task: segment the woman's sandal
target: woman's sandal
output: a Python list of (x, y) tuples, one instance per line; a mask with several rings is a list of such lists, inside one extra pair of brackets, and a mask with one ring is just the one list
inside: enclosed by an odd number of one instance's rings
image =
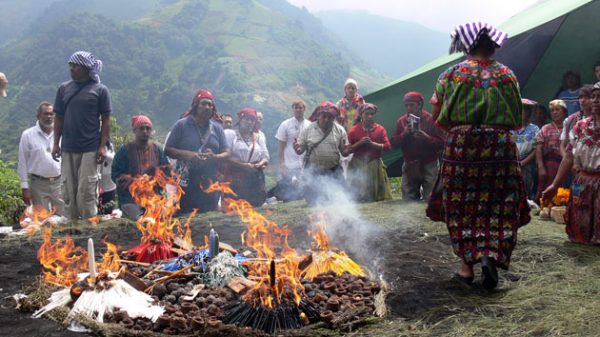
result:
[(488, 290), (491, 290), (497, 287), (498, 281), (498, 276), (495, 259), (488, 257), (482, 257), (481, 261), (482, 269), (482, 273), (484, 278), (482, 284), (483, 287)]
[(473, 282), (474, 278), (473, 276), (469, 277), (466, 277), (462, 276), (457, 272), (456, 271), (453, 275), (453, 279), (460, 283), (461, 284), (468, 286), (471, 286)]

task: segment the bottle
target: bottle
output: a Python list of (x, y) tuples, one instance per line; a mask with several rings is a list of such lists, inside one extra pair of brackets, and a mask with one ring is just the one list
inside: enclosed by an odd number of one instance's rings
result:
[(209, 234), (209, 250), (208, 254), (210, 259), (211, 259), (218, 255), (219, 251), (219, 237), (215, 230), (212, 227)]

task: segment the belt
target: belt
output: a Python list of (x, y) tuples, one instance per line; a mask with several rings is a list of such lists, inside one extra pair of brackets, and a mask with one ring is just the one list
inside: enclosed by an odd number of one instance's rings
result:
[(55, 177), (45, 177), (34, 174), (30, 174), (30, 176), (37, 179), (44, 180), (52, 182), (60, 179), (61, 176), (59, 175)]
[(511, 128), (507, 126), (481, 124), (477, 125), (465, 124), (461, 124), (463, 125), (458, 125), (450, 127), (449, 131), (451, 132), (462, 131), (469, 131), (473, 129), (477, 129), (485, 131), (509, 131), (512, 129)]

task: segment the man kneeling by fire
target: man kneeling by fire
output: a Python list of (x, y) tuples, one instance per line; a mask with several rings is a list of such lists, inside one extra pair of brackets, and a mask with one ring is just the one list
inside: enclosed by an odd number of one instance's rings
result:
[(134, 135), (134, 141), (128, 143), (123, 145), (116, 154), (112, 164), (112, 180), (116, 182), (120, 207), (125, 217), (136, 221), (143, 213), (142, 208), (134, 202), (129, 189), (135, 178), (143, 174), (154, 175), (155, 170), (161, 166), (165, 166), (169, 164), (160, 146), (151, 141), (153, 130), (152, 122), (149, 117), (142, 115), (132, 116), (132, 127)]

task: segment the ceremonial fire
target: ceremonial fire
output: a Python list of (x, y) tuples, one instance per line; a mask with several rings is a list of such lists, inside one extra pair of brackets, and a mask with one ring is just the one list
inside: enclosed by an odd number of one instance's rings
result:
[(183, 192), (179, 184), (179, 178), (174, 174), (168, 175), (158, 168), (154, 176), (144, 175), (136, 178), (129, 189), (134, 201), (145, 210), (144, 214), (137, 220), (136, 224), (142, 235), (141, 244), (127, 251), (139, 262), (151, 262), (172, 258), (176, 256), (172, 249), (173, 242), (176, 237), (182, 237), (187, 242), (191, 243), (191, 231), (188, 224), (195, 213), (192, 213), (186, 224), (186, 230), (184, 231), (179, 220), (173, 216), (179, 208), (178, 203)]
[[(313, 241), (308, 256), (289, 246), (290, 229), (286, 225), (280, 226), (252, 208), (248, 201), (224, 198), (228, 214), (237, 216), (247, 226), (241, 235), (244, 254), (218, 239), (217, 227), (210, 229), (202, 247), (195, 247), (192, 241), (190, 225), (194, 212), (183, 226), (174, 215), (182, 192), (177, 183), (177, 177), (158, 172), (154, 179), (143, 175), (132, 184), (131, 191), (136, 201), (146, 208), (144, 215), (136, 224), (141, 234), (141, 245), (120, 253), (120, 247), (103, 239), (106, 249), (99, 262), (95, 261), (93, 241), (89, 239), (87, 251), (79, 247), (69, 237), (51, 242), (51, 228), (45, 228), (44, 241), (38, 253), (44, 272), (44, 281), (63, 287), (50, 296), (48, 303), (35, 313), (34, 317), (39, 317), (59, 306), (71, 306), (70, 320), (76, 320), (79, 314), (101, 322), (117, 323), (131, 329), (161, 332), (167, 334), (188, 334), (195, 330), (209, 328), (218, 329), (229, 324), (249, 327), (269, 333), (298, 328), (320, 321), (339, 327), (341, 317), (365, 317), (373, 314), (375, 307), (375, 296), (382, 290), (379, 282), (367, 280), (365, 271), (344, 252), (333, 248), (326, 232), (326, 222), (323, 214), (317, 218), (309, 235)], [(214, 183), (205, 190), (236, 196), (227, 183)]]

